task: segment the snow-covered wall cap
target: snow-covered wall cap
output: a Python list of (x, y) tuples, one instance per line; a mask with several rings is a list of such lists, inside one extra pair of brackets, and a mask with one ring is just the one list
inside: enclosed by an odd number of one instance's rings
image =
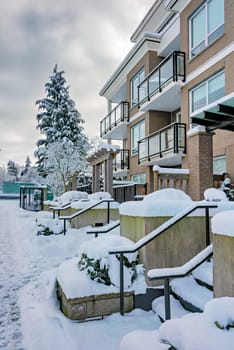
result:
[(174, 216), (179, 212), (185, 209), (192, 204), (191, 198), (181, 190), (173, 189), (163, 189), (152, 193), (144, 197), (143, 201), (131, 201), (123, 203), (119, 206), (120, 215), (133, 216), (145, 217), (164, 216)]
[(192, 136), (201, 132), (204, 132), (202, 133), (206, 132), (206, 130), (204, 126), (196, 126), (196, 127), (189, 129), (187, 133), (187, 136)]
[(189, 169), (184, 169), (168, 168), (163, 168), (157, 165), (154, 165), (153, 167), (153, 171), (158, 172), (160, 174), (189, 174)]
[(204, 191), (204, 199), (207, 201), (213, 201), (217, 202), (222, 201), (228, 201), (228, 199), (225, 193), (221, 190), (214, 188), (209, 188)]
[(149, 201), (147, 200), (154, 201), (160, 201), (164, 200), (171, 201), (187, 201), (191, 202), (192, 201), (191, 197), (181, 190), (172, 188), (165, 188), (167, 189), (162, 189), (151, 193), (147, 195), (144, 197), (144, 201)]
[(212, 228), (212, 232), (216, 234), (225, 235), (229, 236), (234, 237), (234, 210), (229, 210), (218, 213), (214, 216), (211, 221)]

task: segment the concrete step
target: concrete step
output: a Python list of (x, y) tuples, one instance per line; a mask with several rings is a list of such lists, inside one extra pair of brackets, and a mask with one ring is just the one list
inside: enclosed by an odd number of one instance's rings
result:
[(197, 283), (192, 275), (183, 278), (179, 278), (172, 280), (170, 284), (172, 292), (176, 295), (183, 307), (192, 312), (202, 312), (206, 303), (213, 298), (213, 292)]
[(211, 290), (213, 290), (213, 260), (211, 260), (204, 263), (192, 272), (193, 277), (194, 277), (199, 284), (206, 287)]
[[(185, 315), (190, 313), (188, 310), (184, 309), (180, 302), (172, 295), (170, 295), (170, 300), (171, 314), (171, 318), (179, 318)], [(159, 316), (162, 321), (165, 321), (165, 311), (164, 300), (164, 296), (161, 296), (161, 297), (154, 299), (152, 303), (152, 310)]]

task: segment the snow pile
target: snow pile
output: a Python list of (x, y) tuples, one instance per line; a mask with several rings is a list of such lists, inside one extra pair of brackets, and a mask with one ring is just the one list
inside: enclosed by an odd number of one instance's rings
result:
[(74, 191), (68, 191), (64, 193), (59, 197), (58, 198), (59, 203), (70, 202), (88, 198), (88, 194), (85, 192), (80, 191), (76, 191), (72, 190)]
[[(113, 254), (108, 253), (117, 246), (121, 248), (124, 246), (133, 244), (133, 242), (125, 237), (115, 236), (110, 235), (100, 237), (84, 242), (81, 246), (78, 253), (80, 259), (78, 264), (81, 271), (85, 270), (91, 279), (104, 284), (109, 285), (120, 286), (119, 275), (119, 258)], [(124, 257), (124, 284), (126, 287), (130, 287), (136, 277), (137, 253), (130, 254), (126, 254)]]
[(192, 204), (192, 200), (187, 194), (180, 190), (176, 189), (169, 188), (167, 189), (162, 189), (145, 196), (143, 200), (138, 202), (135, 201), (122, 203), (119, 208), (121, 215), (134, 216), (142, 216), (146, 217), (161, 216), (174, 216), (179, 212), (185, 209)]
[(59, 220), (58, 218), (54, 219), (52, 218), (52, 214), (49, 212), (43, 211), (38, 213), (36, 220), (37, 231), (37, 235), (44, 235), (46, 236), (56, 234), (62, 234), (63, 232), (63, 221)]
[(204, 191), (204, 199), (207, 201), (228, 201), (226, 194), (221, 190), (214, 188), (210, 188)]
[(201, 314), (198, 313), (185, 315), (182, 318), (169, 320), (162, 324), (159, 330), (151, 331), (136, 331), (128, 334), (122, 339), (120, 347), (121, 350), (142, 350), (142, 344), (147, 344), (147, 350), (175, 349), (198, 350), (204, 349), (209, 350), (218, 350), (222, 349), (229, 350), (233, 350), (234, 338), (234, 298), (223, 297), (223, 298), (213, 299), (206, 304), (204, 312)]
[(111, 193), (105, 192), (95, 192), (97, 193), (89, 194), (88, 197), (91, 201), (92, 200), (99, 200), (97, 201), (104, 199), (110, 199), (112, 198), (110, 194)]
[(222, 298), (217, 298), (212, 300), (207, 303), (204, 310), (204, 314), (210, 322), (215, 324), (218, 328), (223, 329), (227, 329), (231, 327), (234, 327), (234, 298), (228, 297), (224, 297)]
[(211, 222), (212, 228), (212, 232), (217, 234), (226, 235), (234, 237), (234, 219), (233, 221), (234, 214), (234, 210), (228, 210), (216, 214), (212, 219)]

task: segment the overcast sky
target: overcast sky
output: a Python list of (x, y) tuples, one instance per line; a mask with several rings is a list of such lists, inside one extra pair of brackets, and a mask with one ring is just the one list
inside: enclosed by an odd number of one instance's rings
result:
[(35, 105), (36, 100), (45, 97), (44, 85), (48, 80), (56, 63), (59, 70), (64, 70), (67, 83), (70, 87), (70, 94), (85, 122), (85, 129), (88, 136), (92, 137), (99, 134), (99, 122), (105, 115), (107, 111), (105, 98), (99, 96), (99, 92), (106, 81), (125, 56), (131, 47), (130, 36), (134, 31), (142, 18), (155, 0), (13, 0), (0, 0), (0, 150), (0, 165), (6, 164), (9, 159), (23, 165), (27, 156), (35, 163), (33, 154), (36, 141), (41, 137), (36, 128), (37, 124), (36, 119), (37, 109)]

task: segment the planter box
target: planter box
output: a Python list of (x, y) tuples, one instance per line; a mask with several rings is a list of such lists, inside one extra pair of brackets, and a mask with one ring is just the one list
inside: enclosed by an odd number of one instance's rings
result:
[[(85, 297), (81, 297), (72, 299), (68, 299), (64, 293), (59, 283), (57, 283), (57, 294), (60, 301), (60, 306), (62, 311), (69, 319), (74, 320), (83, 320), (89, 318), (100, 317), (118, 312), (120, 311), (120, 306), (119, 293), (111, 293), (107, 294), (95, 295)], [(124, 303), (124, 311), (128, 312), (132, 310), (134, 306), (134, 291), (130, 292), (125, 292)]]

